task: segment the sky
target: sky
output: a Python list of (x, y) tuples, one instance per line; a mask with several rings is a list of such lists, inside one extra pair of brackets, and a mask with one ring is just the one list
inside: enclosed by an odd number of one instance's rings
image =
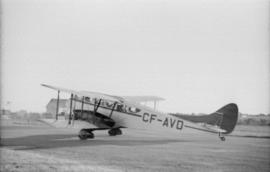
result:
[[(96, 91), (119, 96), (132, 95), (154, 95), (162, 97), (167, 100), (160, 103), (159, 109), (168, 112), (195, 113), (211, 113), (227, 103), (237, 103), (240, 112), (254, 114), (270, 112), (270, 104), (269, 13), (270, 1), (266, 0), (137, 0), (130, 1), (118, 0), (99, 0), (93, 1), (77, 0), (2, 0), (1, 33), (1, 107), (15, 111), (22, 109), (32, 112), (44, 112), (49, 99), (57, 97), (56, 91), (39, 86), (43, 83), (78, 90)], [(62, 93), (61, 98), (66, 98), (70, 95)]]

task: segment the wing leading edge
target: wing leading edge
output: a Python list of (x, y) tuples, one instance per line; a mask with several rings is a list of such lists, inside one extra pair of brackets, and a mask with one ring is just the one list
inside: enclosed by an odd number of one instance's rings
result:
[(58, 87), (53, 86), (45, 84), (41, 84), (42, 86), (52, 89), (59, 91), (60, 91), (64, 92), (69, 93), (80, 96), (89, 97), (98, 99), (102, 99), (111, 101), (115, 102), (122, 103), (122, 100), (119, 98), (115, 98), (117, 97), (106, 94), (96, 92), (84, 91), (77, 91), (69, 89)]
[(125, 98), (123, 99), (134, 102), (140, 102), (155, 101), (161, 101), (165, 100), (164, 98), (156, 96), (124, 96), (121, 98)]

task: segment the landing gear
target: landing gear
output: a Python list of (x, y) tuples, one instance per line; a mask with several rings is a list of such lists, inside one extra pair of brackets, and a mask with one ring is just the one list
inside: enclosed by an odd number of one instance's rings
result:
[(219, 139), (220, 137), (221, 141), (225, 141), (226, 140), (224, 136), (223, 137), (222, 133), (219, 133)]
[(81, 129), (78, 136), (80, 139), (80, 140), (93, 139), (94, 138), (94, 134), (93, 134), (92, 130), (88, 129)]
[(108, 132), (109, 135), (111, 136), (122, 135), (122, 131), (118, 128), (113, 128), (115, 129), (110, 129)]
[[(78, 135), (78, 136), (80, 140), (93, 139), (95, 137), (93, 131), (98, 130), (106, 130), (110, 128), (90, 128), (88, 129), (81, 129)], [(122, 135), (122, 130), (121, 132), (120, 128), (112, 128), (114, 129), (110, 129), (108, 132), (109, 135), (111, 136)]]
[(220, 137), (221, 141), (225, 141), (226, 140), (225, 137)]

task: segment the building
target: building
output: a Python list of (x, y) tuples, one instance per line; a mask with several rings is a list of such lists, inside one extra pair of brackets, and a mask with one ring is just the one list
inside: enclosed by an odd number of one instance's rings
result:
[[(59, 99), (59, 108), (58, 113), (59, 115), (63, 115), (68, 112), (69, 112), (68, 99)], [(57, 100), (58, 99), (54, 99), (54, 98), (50, 100), (46, 107), (46, 113), (51, 114), (54, 116), (56, 114)]]
[[(68, 99), (59, 99), (59, 104), (58, 115), (61, 116), (65, 116), (66, 120), (67, 119), (70, 113), (70, 98)], [(52, 98), (49, 102), (46, 107), (46, 113), (45, 113), (47, 118), (54, 118), (56, 113), (57, 101), (57, 99), (56, 98)], [(73, 100), (72, 105), (72, 110), (77, 109), (81, 109), (83, 103), (76, 101)], [(83, 107), (84, 110), (88, 110), (92, 109), (89, 104), (85, 103)], [(92, 102), (94, 100), (86, 100), (84, 101)], [(78, 99), (77, 97), (74, 98)]]

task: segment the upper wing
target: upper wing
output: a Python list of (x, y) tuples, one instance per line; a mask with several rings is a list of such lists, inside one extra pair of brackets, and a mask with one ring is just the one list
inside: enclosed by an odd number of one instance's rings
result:
[(166, 99), (156, 96), (123, 96), (121, 97), (128, 101), (135, 102), (139, 102), (137, 103), (141, 102), (154, 101), (162, 101)]
[(122, 103), (124, 101), (119, 98), (118, 97), (105, 94), (96, 92), (84, 91), (77, 91), (69, 89), (58, 87), (48, 85), (44, 84), (41, 84), (42, 86), (53, 89), (55, 90), (64, 92), (73, 94), (75, 95), (88, 97), (100, 99), (108, 100), (110, 101)]
[(58, 87), (45, 84), (41, 84), (42, 86), (52, 89), (59, 91), (61, 91), (74, 94), (78, 95), (79, 93), (79, 92), (74, 90)]
[(85, 91), (79, 91), (63, 88), (49, 85), (45, 84), (41, 84), (42, 86), (53, 89), (59, 91), (70, 93), (75, 95), (89, 97), (94, 98), (107, 100), (120, 103), (129, 103), (127, 102), (133, 103), (137, 103), (151, 101), (161, 101), (166, 99), (163, 99), (163, 98), (155, 96), (125, 96), (119, 97), (121, 96), (115, 96), (101, 93), (97, 92)]

